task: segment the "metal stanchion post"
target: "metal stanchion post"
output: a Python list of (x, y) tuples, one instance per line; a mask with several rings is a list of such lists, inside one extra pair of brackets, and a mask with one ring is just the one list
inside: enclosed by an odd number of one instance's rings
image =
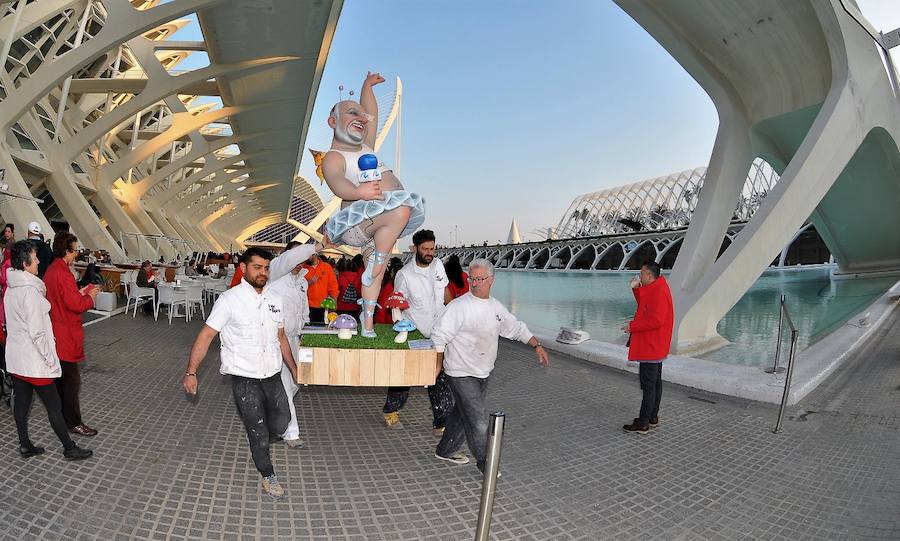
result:
[(784, 372), (784, 368), (778, 366), (780, 358), (781, 346), (783, 333), (784, 313), (785, 309), (784, 305), (786, 296), (781, 294), (779, 305), (779, 316), (778, 331), (776, 339), (776, 347), (774, 367), (763, 370), (767, 373), (776, 374)]
[(483, 481), (483, 486), (476, 530), (475, 541), (487, 541), (489, 537), (490, 524), (498, 475), (505, 418), (505, 413), (498, 411), (491, 414), (491, 420), (487, 444), (486, 459)]
[(773, 433), (780, 433), (782, 430), (782, 423), (784, 414), (790, 391), (790, 387), (797, 342), (798, 331), (792, 329), (787, 371), (785, 379), (785, 386), (777, 420)]

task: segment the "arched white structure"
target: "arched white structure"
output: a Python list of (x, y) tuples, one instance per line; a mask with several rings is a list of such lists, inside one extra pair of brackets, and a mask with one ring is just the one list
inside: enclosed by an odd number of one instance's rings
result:
[[(294, 182), (319, 81), (343, 1), (252, 3), (227, 0), (7, 0), (0, 3), (0, 124), (6, 136), (0, 143), (0, 165), (11, 193), (24, 196), (0, 202), (0, 217), (22, 229), (35, 219), (50, 233), (52, 224), (72, 229), (86, 247), (108, 251), (119, 261), (161, 251), (169, 259), (179, 252), (203, 249), (224, 250), (271, 223), (286, 220), (295, 190)], [(195, 13), (207, 41), (188, 42), (169, 39)], [(178, 71), (179, 64), (197, 51), (205, 53), (210, 65), (189, 71)], [(317, 212), (323, 206), (311, 189), (297, 195)]]
[[(570, 238), (603, 235), (625, 234), (636, 231), (650, 231), (680, 228), (688, 226), (695, 211), (706, 174), (706, 167), (694, 169), (586, 194), (575, 199), (563, 216), (556, 229), (557, 238)], [(778, 181), (778, 175), (763, 159), (756, 159), (752, 164), (731, 221), (745, 221), (749, 219)]]
[[(645, 28), (706, 91), (717, 108), (720, 123), (703, 190), (670, 280), (677, 305), (674, 343), (679, 353), (702, 351), (723, 342), (715, 330), (719, 322), (808, 219), (832, 252), (842, 274), (900, 271), (900, 184), (897, 180), (900, 169), (900, 105), (897, 73), (880, 35), (873, 31), (852, 0), (670, 0), (616, 0), (617, 4)], [(722, 256), (717, 255), (744, 184), (747, 169), (756, 157), (762, 157), (780, 173), (780, 180)]]

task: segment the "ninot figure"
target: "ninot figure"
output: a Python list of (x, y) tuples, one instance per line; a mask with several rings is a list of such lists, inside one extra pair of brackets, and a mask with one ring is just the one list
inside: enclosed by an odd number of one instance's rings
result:
[(344, 99), (333, 106), (327, 122), (334, 132), (331, 147), (322, 160), (322, 169), (326, 183), (335, 195), (343, 200), (342, 207), (326, 224), (326, 243), (344, 244), (362, 249), (367, 259), (365, 270), (361, 278), (362, 286), (361, 337), (376, 337), (374, 330), (374, 314), (388, 255), (398, 238), (412, 233), (423, 224), (425, 217), (425, 200), (419, 195), (405, 190), (397, 177), (376, 158), (373, 148), (377, 133), (377, 105), (373, 90), (374, 86), (385, 81), (381, 74), (368, 72), (362, 87), (359, 102)]

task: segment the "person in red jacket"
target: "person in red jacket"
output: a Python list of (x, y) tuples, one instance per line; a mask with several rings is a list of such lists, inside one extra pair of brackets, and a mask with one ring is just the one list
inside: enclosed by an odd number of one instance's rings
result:
[(231, 281), (229, 285), (229, 289), (238, 285), (241, 281), (243, 277), (243, 272), (240, 266), (238, 265)]
[(93, 436), (97, 434), (96, 430), (85, 425), (81, 418), (79, 395), (81, 381), (79, 363), (84, 360), (84, 337), (82, 323), (82, 314), (93, 307), (98, 290), (89, 286), (79, 290), (70, 267), (74, 262), (78, 249), (78, 241), (74, 234), (62, 231), (54, 238), (53, 249), (55, 259), (48, 268), (43, 278), (47, 288), (46, 296), (51, 305), (50, 318), (56, 343), (57, 354), (61, 362), (62, 374), (56, 385), (62, 401), (64, 419), (70, 432), (84, 436)]
[[(0, 242), (3, 246), (3, 251), (2, 264), (0, 264), (0, 326), (5, 327), (5, 313), (3, 309), (3, 296), (7, 290), (6, 274), (11, 265), (11, 247), (15, 242), (14, 234), (15, 226), (11, 223), (7, 223), (4, 228), (2, 238), (0, 238)], [(1, 337), (4, 333), (0, 333)]]
[(458, 256), (452, 254), (443, 265), (448, 278), (448, 283), (445, 289), (444, 300), (445, 305), (454, 299), (460, 297), (469, 292), (468, 275), (462, 268)]
[(337, 262), (338, 273), (337, 278), (339, 289), (339, 294), (336, 300), (337, 312), (340, 314), (347, 314), (351, 315), (358, 320), (360, 312), (360, 306), (357, 301), (360, 297), (362, 289), (361, 276), (364, 268), (358, 268), (353, 260), (343, 258)]
[(662, 380), (661, 376), (662, 362), (669, 354), (673, 331), (674, 319), (674, 308), (670, 289), (664, 277), (660, 276), (660, 267), (658, 263), (648, 262), (641, 266), (639, 278), (632, 279), (631, 285), (637, 304), (635, 315), (622, 329), (629, 334), (628, 361), (639, 362), (639, 380), (643, 394), (639, 417), (634, 419), (632, 423), (623, 426), (623, 430), (646, 435), (651, 427), (656, 427), (659, 422), (658, 415), (662, 391)]
[(378, 306), (375, 313), (374, 320), (375, 324), (393, 324), (392, 311), (384, 307), (388, 299), (394, 292), (394, 281), (397, 271), (403, 266), (398, 258), (392, 258), (389, 263), (385, 271), (381, 290), (378, 299)]

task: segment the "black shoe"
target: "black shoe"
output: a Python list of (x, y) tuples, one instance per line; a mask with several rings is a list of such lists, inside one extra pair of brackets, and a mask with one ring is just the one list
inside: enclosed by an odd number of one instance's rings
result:
[(632, 424), (627, 424), (622, 427), (624, 431), (628, 432), (632, 432), (644, 435), (649, 433), (650, 426), (643, 426), (639, 424), (636, 418)]
[[(654, 428), (658, 427), (659, 423), (659, 421), (658, 417), (656, 418), (650, 418), (649, 421), (649, 428)], [(634, 425), (638, 425), (640, 424), (639, 419), (640, 418), (634, 418), (633, 423)]]
[(88, 449), (81, 448), (76, 445), (73, 447), (64, 451), (64, 455), (65, 459), (70, 461), (81, 460), (91, 457), (93, 453), (92, 450)]
[(19, 451), (20, 455), (24, 458), (28, 458), (42, 454), (46, 451), (43, 447), (38, 446), (30, 445), (28, 446), (20, 446)]

